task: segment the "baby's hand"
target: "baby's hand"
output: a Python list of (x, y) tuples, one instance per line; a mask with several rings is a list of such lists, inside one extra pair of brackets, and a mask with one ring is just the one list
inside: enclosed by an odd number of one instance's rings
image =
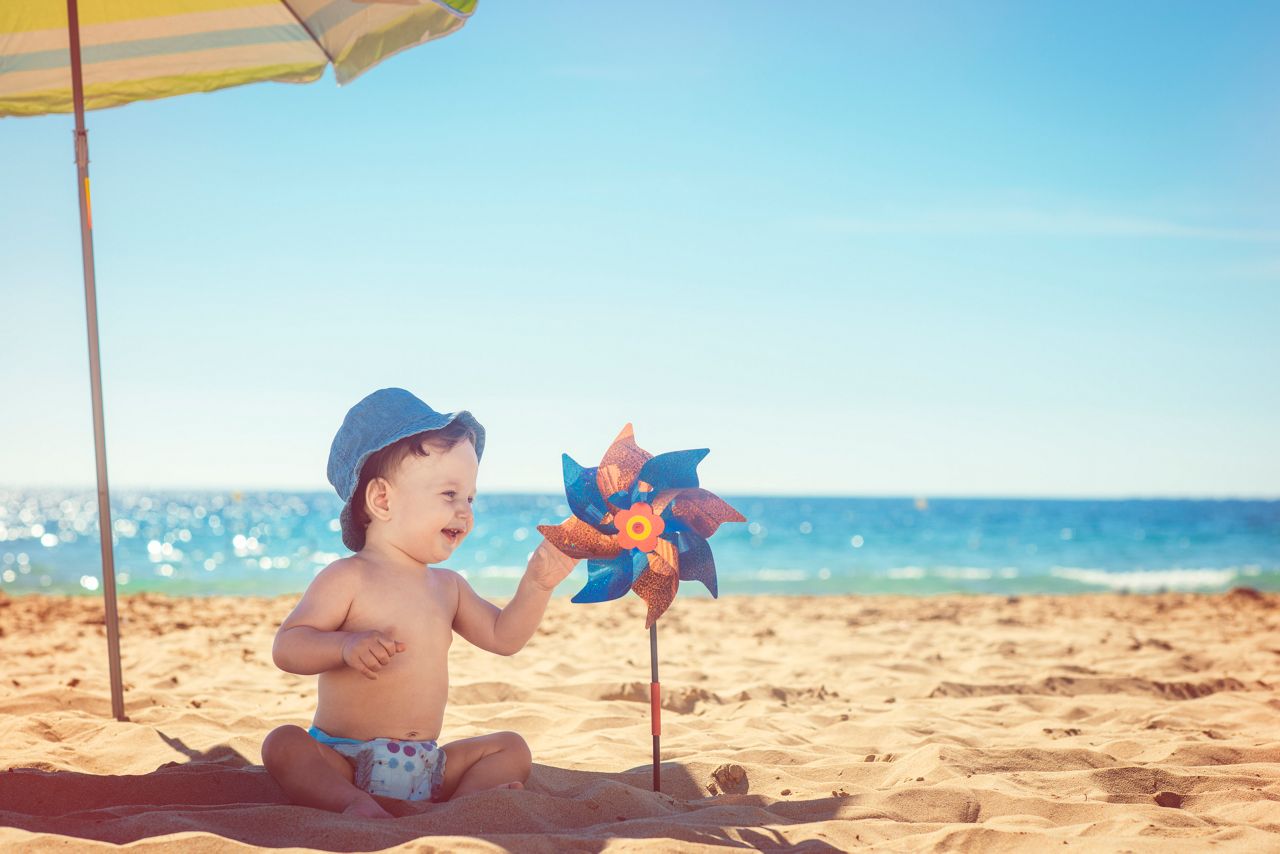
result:
[(544, 539), (530, 557), (526, 575), (534, 583), (545, 590), (551, 590), (569, 575), (577, 563), (577, 559), (571, 558)]
[(379, 631), (366, 631), (350, 634), (344, 642), (342, 648), (342, 657), (345, 664), (359, 671), (371, 679), (377, 679), (376, 672), (389, 662), (391, 657), (397, 653), (405, 651), (406, 645)]

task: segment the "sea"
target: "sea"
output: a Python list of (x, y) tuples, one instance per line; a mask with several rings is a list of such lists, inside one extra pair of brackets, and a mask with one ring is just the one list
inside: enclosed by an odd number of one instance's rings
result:
[[(1280, 500), (1083, 500), (887, 497), (725, 497), (748, 521), (724, 525), (711, 540), (721, 595), (788, 594), (1073, 594), (1093, 592), (1223, 591), (1239, 585), (1280, 592)], [(332, 492), (120, 491), (111, 495), (115, 571), (119, 595), (150, 591), (183, 596), (298, 594), (324, 566), (346, 554), (338, 533), (339, 500)], [(102, 573), (95, 491), (0, 489), (0, 591), (12, 596), (27, 594), (101, 595)], [(570, 511), (560, 495), (494, 494), (477, 497), (475, 529), (446, 565), (465, 575), (481, 595), (499, 598), (512, 595), (539, 535), (536, 526), (561, 522)], [(570, 596), (586, 582), (584, 561), (557, 591)], [(709, 596), (700, 582), (681, 584), (680, 596)]]

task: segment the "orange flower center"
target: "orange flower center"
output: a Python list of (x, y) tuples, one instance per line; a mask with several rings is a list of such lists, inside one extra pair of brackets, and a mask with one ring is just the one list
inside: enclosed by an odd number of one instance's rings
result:
[(637, 549), (647, 552), (652, 550), (665, 528), (665, 523), (661, 517), (654, 514), (651, 505), (643, 502), (638, 502), (630, 508), (618, 511), (615, 516), (615, 523), (618, 527), (617, 544), (624, 549)]

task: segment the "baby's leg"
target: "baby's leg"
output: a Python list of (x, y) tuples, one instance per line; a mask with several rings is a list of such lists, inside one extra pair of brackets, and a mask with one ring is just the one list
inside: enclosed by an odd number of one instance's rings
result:
[(500, 732), (487, 735), (459, 740), (442, 747), (446, 758), (444, 779), (440, 799), (445, 800), (492, 788), (522, 788), (531, 770), (531, 753), (525, 740), (515, 732)]
[(345, 812), (371, 817), (394, 818), (366, 792), (354, 785), (354, 772), (347, 760), (331, 748), (319, 743), (300, 727), (286, 724), (269, 733), (262, 746), (263, 761), (267, 770), (293, 803), (338, 812)]

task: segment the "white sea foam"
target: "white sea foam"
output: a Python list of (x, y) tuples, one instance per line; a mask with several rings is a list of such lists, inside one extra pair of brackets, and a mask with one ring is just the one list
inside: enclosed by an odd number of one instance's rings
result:
[(924, 568), (915, 566), (907, 566), (905, 567), (897, 567), (889, 569), (886, 574), (889, 578), (898, 579), (920, 579), (925, 577), (926, 571)]
[(777, 582), (786, 582), (803, 581), (808, 578), (808, 573), (802, 569), (791, 569), (765, 568), (758, 570), (755, 574), (755, 578), (760, 581)]
[(935, 569), (932, 574), (937, 577), (955, 580), (988, 580), (992, 578), (994, 573), (992, 569), (980, 567), (965, 567), (943, 566)]
[(1052, 567), (1051, 574), (1056, 577), (1074, 581), (1083, 584), (1117, 590), (1150, 591), (1161, 589), (1173, 589), (1186, 590), (1223, 587), (1231, 583), (1239, 574), (1237, 567), (1219, 568), (1172, 568), (1156, 570), (1127, 572), (1108, 572), (1098, 568)]

